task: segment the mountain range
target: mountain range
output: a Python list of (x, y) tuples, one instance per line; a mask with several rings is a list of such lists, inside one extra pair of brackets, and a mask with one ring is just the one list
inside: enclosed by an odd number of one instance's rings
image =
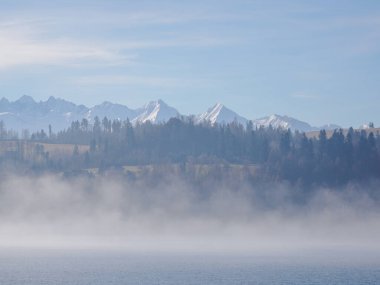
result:
[[(100, 119), (106, 117), (109, 119), (130, 120), (132, 124), (144, 123), (148, 122), (155, 123), (163, 123), (174, 117), (184, 117), (178, 111), (161, 100), (152, 101), (137, 109), (132, 109), (124, 105), (112, 103), (107, 101), (92, 107), (87, 107), (83, 105), (77, 105), (73, 103), (59, 98), (51, 97), (45, 101), (36, 102), (32, 97), (24, 95), (17, 100), (11, 101), (5, 98), (0, 99), (0, 120), (4, 122), (7, 128), (19, 131), (26, 129), (33, 131), (44, 129), (46, 130), (50, 124), (54, 131), (62, 130), (70, 126), (71, 122), (85, 118), (91, 123), (97, 115)], [(282, 128), (306, 132), (324, 129), (328, 130), (341, 128), (337, 125), (332, 124), (319, 127), (314, 127), (307, 123), (291, 117), (278, 115), (274, 114), (266, 117), (251, 120), (255, 127), (267, 127)], [(220, 103), (218, 103), (206, 111), (198, 115), (191, 116), (195, 123), (225, 124), (234, 122), (245, 125), (250, 121)]]

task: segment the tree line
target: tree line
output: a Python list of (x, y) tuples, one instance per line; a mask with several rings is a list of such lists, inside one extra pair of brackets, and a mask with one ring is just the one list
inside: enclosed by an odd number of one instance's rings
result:
[(234, 123), (224, 125), (196, 124), (189, 118), (173, 118), (163, 124), (146, 123), (133, 125), (128, 121), (110, 120), (106, 117), (101, 120), (97, 116), (91, 125), (86, 119), (73, 122), (68, 129), (54, 133), (50, 126), (48, 134), (42, 130), (31, 134), (30, 140), (35, 142), (61, 144), (88, 145), (88, 151), (81, 153), (74, 147), (71, 156), (55, 162), (45, 154), (46, 162), (44, 167), (58, 169), (77, 169), (121, 167), (125, 165), (162, 165), (167, 164), (190, 165), (255, 165), (257, 170), (252, 177), (274, 181), (286, 180), (292, 183), (337, 185), (356, 180), (361, 181), (380, 177), (380, 137), (378, 133), (362, 130), (335, 130), (330, 134), (323, 130), (318, 135), (309, 137), (304, 133), (281, 129), (256, 127), (250, 122), (245, 126)]

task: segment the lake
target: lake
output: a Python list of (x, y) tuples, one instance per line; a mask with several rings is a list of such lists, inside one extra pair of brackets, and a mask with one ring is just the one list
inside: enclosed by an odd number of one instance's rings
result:
[(380, 259), (376, 253), (346, 253), (330, 251), (322, 251), (302, 253), (280, 254), (273, 253), (269, 254), (220, 254), (212, 253), (204, 254), (182, 253), (133, 253), (120, 250), (91, 250), (15, 249), (1, 249), (0, 264), (0, 284), (4, 285), (13, 284), (26, 284), (30, 285), (45, 284), (97, 285), (112, 284), (277, 284), (345, 284), (380, 284)]

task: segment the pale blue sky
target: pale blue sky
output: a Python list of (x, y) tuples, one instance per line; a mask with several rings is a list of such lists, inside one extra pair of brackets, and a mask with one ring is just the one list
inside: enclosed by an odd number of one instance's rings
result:
[(380, 126), (380, 0), (356, 1), (250, 1), (246, 0), (216, 1), (109, 1), (83, 0), (69, 1), (1, 0), (0, 5), (0, 95), (13, 100), (24, 94), (30, 95), (39, 100), (45, 100), (51, 95), (91, 106), (106, 100), (137, 107), (150, 100), (161, 98), (184, 114), (202, 112), (215, 103), (220, 102), (250, 119), (275, 113), (289, 115), (316, 125), (335, 123), (345, 126), (358, 126), (371, 120)]

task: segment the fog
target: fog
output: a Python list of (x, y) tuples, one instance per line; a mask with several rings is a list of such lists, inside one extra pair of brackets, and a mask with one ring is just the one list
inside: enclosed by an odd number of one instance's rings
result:
[(155, 183), (147, 183), (143, 181), (131, 181), (119, 176), (109, 176), (64, 178), (58, 175), (21, 176), (11, 174), (3, 176), (0, 185), (0, 247), (30, 247), (121, 248), (138, 251), (191, 251), (230, 252), (273, 251), (326, 248), (379, 250), (380, 228), (380, 212), (376, 195), (379, 189), (378, 183), (368, 183), (364, 186), (353, 184), (338, 189), (324, 188), (313, 189), (306, 197), (298, 194), (302, 189), (287, 184), (271, 183), (258, 185), (247, 183), (230, 183), (222, 180), (214, 185), (209, 183), (207, 190), (200, 190), (193, 184), (173, 175), (161, 178)]

